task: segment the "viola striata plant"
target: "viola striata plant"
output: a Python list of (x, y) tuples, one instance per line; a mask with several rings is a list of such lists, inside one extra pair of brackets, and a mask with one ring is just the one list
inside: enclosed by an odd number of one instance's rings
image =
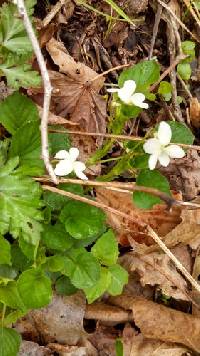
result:
[(88, 179), (86, 175), (83, 172), (86, 168), (85, 164), (81, 161), (77, 161), (77, 159), (79, 155), (79, 151), (76, 147), (71, 147), (69, 151), (63, 150), (58, 151), (55, 156), (56, 159), (61, 160), (57, 164), (54, 170), (55, 174), (58, 176), (64, 176), (69, 174), (73, 172), (75, 173), (77, 177), (83, 180), (87, 180)]

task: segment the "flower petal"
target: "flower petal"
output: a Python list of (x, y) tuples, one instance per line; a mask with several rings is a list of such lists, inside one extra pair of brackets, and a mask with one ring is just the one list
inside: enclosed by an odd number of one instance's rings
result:
[(78, 148), (73, 147), (72, 148), (71, 147), (69, 151), (70, 159), (74, 162), (75, 162), (79, 155), (79, 151)]
[(136, 93), (131, 96), (131, 100), (132, 104), (133, 104), (138, 107), (147, 109), (148, 108), (148, 104), (146, 103), (144, 103), (145, 97), (145, 95), (141, 93)]
[(54, 170), (54, 173), (58, 176), (64, 176), (70, 174), (73, 170), (73, 165), (71, 161), (67, 159), (68, 160), (61, 160), (56, 166)]
[(185, 152), (180, 146), (176, 145), (171, 145), (167, 147), (166, 146), (165, 150), (169, 156), (169, 157), (174, 158), (183, 158), (185, 156)]
[(151, 154), (153, 155), (150, 155), (148, 162), (149, 169), (151, 170), (155, 169), (157, 163), (158, 157), (156, 154)]
[(78, 162), (74, 162), (73, 167), (73, 169), (77, 177), (81, 179), (86, 180), (88, 179), (86, 175), (83, 172), (86, 168), (85, 164), (83, 162), (77, 161)]
[(136, 86), (136, 84), (134, 80), (127, 80), (126, 82), (125, 80), (123, 87), (122, 86), (121, 91), (122, 89), (128, 93), (130, 95), (131, 95), (135, 92)]
[(159, 156), (158, 159), (161, 165), (165, 167), (166, 167), (168, 166), (170, 162), (170, 158), (168, 154), (167, 153), (163, 151)]
[(119, 91), (121, 89), (117, 88), (111, 88), (107, 89), (107, 92), (111, 93), (115, 93)]
[(145, 152), (146, 153), (151, 154), (155, 154), (159, 155), (161, 150), (161, 145), (158, 139), (156, 138), (152, 138), (150, 139), (149, 139), (144, 143), (143, 148)]
[(59, 159), (63, 159), (61, 160), (65, 159), (69, 159), (69, 152), (65, 150), (61, 150), (59, 151), (58, 151), (54, 157), (54, 158)]
[(160, 122), (157, 134), (157, 136), (159, 140), (162, 145), (168, 145), (170, 143), (172, 135), (172, 133), (170, 125), (163, 121), (161, 122)]

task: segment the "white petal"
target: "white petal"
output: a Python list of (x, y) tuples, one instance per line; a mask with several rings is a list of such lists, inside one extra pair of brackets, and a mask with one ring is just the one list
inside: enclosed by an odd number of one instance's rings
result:
[(134, 106), (138, 106), (138, 107), (147, 109), (148, 108), (148, 104), (146, 103), (144, 103), (145, 97), (145, 95), (141, 93), (136, 93), (131, 96), (131, 100), (132, 104), (136, 105)]
[(134, 80), (128, 80), (124, 82), (123, 88), (120, 88), (126, 91), (129, 95), (131, 95), (135, 92), (136, 86), (136, 84)]
[(70, 148), (69, 152), (70, 158), (73, 162), (77, 160), (75, 159), (77, 159), (79, 155), (79, 151), (78, 148), (73, 147), (71, 148)]
[(168, 145), (170, 143), (172, 135), (172, 133), (170, 125), (163, 121), (161, 122), (160, 122), (158, 130), (157, 136), (159, 140), (162, 145)]
[(78, 162), (74, 162), (73, 167), (75, 173), (77, 177), (81, 179), (86, 180), (88, 179), (86, 175), (83, 172), (86, 168), (85, 164), (83, 162), (77, 161)]
[(118, 95), (121, 101), (122, 101), (126, 104), (131, 104), (131, 93), (126, 91), (123, 87), (122, 90), (121, 88), (118, 92)]
[(143, 148), (145, 152), (146, 153), (151, 154), (155, 154), (159, 155), (161, 150), (161, 145), (158, 139), (156, 138), (152, 138), (150, 139), (149, 139), (144, 143)]
[(56, 166), (54, 170), (54, 173), (58, 176), (64, 176), (70, 174), (73, 170), (73, 166), (71, 161), (69, 160), (61, 160)]
[(68, 152), (65, 150), (61, 150), (57, 152), (55, 156), (56, 159), (69, 159), (69, 152)]
[(110, 88), (106, 90), (108, 91), (106, 92), (115, 93), (117, 92), (121, 89), (117, 88)]
[(167, 153), (163, 151), (159, 156), (158, 159), (161, 165), (165, 167), (166, 167), (168, 166), (170, 162), (170, 158), (168, 154)]
[(149, 169), (151, 170), (155, 169), (157, 163), (158, 157), (156, 154), (152, 154), (152, 156), (151, 154), (148, 161)]
[(173, 158), (183, 158), (185, 156), (185, 152), (180, 146), (176, 145), (171, 145), (167, 147), (166, 146), (165, 150), (170, 157)]

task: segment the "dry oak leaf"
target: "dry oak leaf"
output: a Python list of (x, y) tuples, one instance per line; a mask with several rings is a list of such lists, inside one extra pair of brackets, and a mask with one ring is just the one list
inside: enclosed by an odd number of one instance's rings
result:
[(164, 236), (174, 228), (180, 221), (180, 208), (174, 208), (170, 210), (172, 211), (167, 210), (165, 204), (156, 205), (150, 210), (144, 210), (137, 208), (134, 205), (132, 197), (132, 193), (100, 188), (99, 187), (96, 189), (97, 197), (97, 201), (104, 203), (107, 205), (128, 215), (133, 219), (133, 222), (127, 219), (127, 220), (115, 214), (108, 212), (106, 212), (109, 224), (111, 225), (116, 232), (119, 243), (123, 245), (129, 245), (131, 241), (136, 241), (139, 243), (144, 243), (147, 245), (155, 244), (151, 237), (147, 235), (145, 225), (149, 225), (156, 231), (159, 236)]
[[(52, 98), (56, 114), (65, 117), (69, 117), (71, 121), (79, 124), (83, 131), (88, 132), (105, 133), (106, 129), (106, 101), (98, 94), (103, 85), (104, 81), (103, 77), (98, 78), (97, 80), (93, 80), (97, 75), (97, 73), (84, 64), (79, 62), (76, 62), (67, 52), (63, 44), (53, 38), (47, 43), (46, 47), (55, 64), (59, 66), (60, 73), (55, 71), (49, 71), (51, 82), (54, 88)], [(98, 144), (101, 144), (102, 138), (96, 140)]]
[(200, 209), (195, 209), (197, 210), (183, 210), (181, 214), (182, 222), (176, 226), (173, 230), (166, 235), (164, 240), (165, 244), (169, 247), (171, 247), (175, 246), (180, 243), (185, 244), (189, 244), (191, 248), (196, 249), (197, 249), (200, 243)]
[(190, 103), (190, 120), (193, 126), (197, 128), (199, 128), (200, 126), (200, 104), (197, 98), (196, 97), (192, 97), (194, 98), (191, 98)]
[(141, 333), (137, 335), (135, 332), (135, 335), (133, 334), (131, 339), (126, 341), (123, 336), (122, 340), (124, 347), (124, 356), (188, 356), (192, 355), (191, 351), (190, 350), (175, 344), (162, 342), (162, 341), (150, 339), (145, 338)]
[(144, 337), (152, 339), (157, 339), (165, 342), (169, 342), (181, 344), (199, 353), (200, 351), (200, 318), (178, 311), (142, 298), (134, 298), (130, 296), (121, 295), (123, 296), (109, 298), (110, 303), (124, 308), (132, 310), (134, 322), (141, 332)]
[(140, 282), (142, 286), (150, 285), (153, 286), (157, 286), (161, 289), (163, 294), (170, 296), (176, 299), (185, 300), (187, 301), (191, 299), (188, 296), (187, 284), (183, 277), (179, 274), (175, 267), (167, 255), (162, 253), (157, 252), (153, 252), (146, 255), (140, 255), (133, 252), (126, 254), (120, 258), (120, 264), (127, 269), (130, 273), (137, 272), (140, 277)]

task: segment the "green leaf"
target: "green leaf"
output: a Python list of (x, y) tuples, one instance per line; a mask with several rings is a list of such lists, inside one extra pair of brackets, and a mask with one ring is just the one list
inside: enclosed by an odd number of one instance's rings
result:
[(50, 225), (44, 226), (44, 230), (42, 234), (42, 241), (48, 249), (54, 250), (63, 251), (67, 250), (72, 247), (73, 243), (73, 239), (66, 231), (64, 225), (58, 222), (54, 225)]
[(15, 281), (11, 281), (6, 284), (8, 285), (0, 285), (0, 301), (4, 304), (14, 309), (20, 309), (24, 310), (25, 308), (25, 307), (19, 294), (17, 287), (17, 283)]
[(172, 87), (171, 83), (170, 83), (166, 81), (162, 81), (159, 86), (158, 91), (159, 94), (163, 97), (165, 101), (169, 101), (171, 99), (172, 95)]
[(192, 62), (195, 58), (195, 42), (190, 41), (186, 40), (188, 41), (183, 41), (181, 44), (182, 49), (184, 54), (185, 54), (189, 57), (182, 61), (182, 63), (188, 63)]
[(121, 339), (116, 339), (115, 346), (116, 356), (124, 356), (123, 347), (123, 343)]
[(144, 169), (148, 168), (149, 154), (143, 154), (136, 156), (129, 161), (130, 166), (133, 168)]
[(8, 265), (0, 265), (0, 284), (1, 282), (5, 283), (9, 283), (8, 282), (13, 280), (17, 275), (17, 271), (13, 268)]
[[(147, 169), (145, 170), (141, 170), (137, 178), (136, 183), (139, 187), (141, 185), (143, 186), (155, 188), (169, 195), (170, 195), (170, 188), (168, 180), (159, 172), (156, 170), (151, 171)], [(156, 204), (161, 203), (161, 200), (157, 197), (156, 197), (151, 194), (137, 191), (133, 193), (133, 197), (134, 205), (135, 203), (138, 208), (148, 209), (152, 208), (152, 206)]]
[(20, 319), (20, 318), (26, 314), (26, 310), (22, 310), (24, 311), (17, 309), (19, 310), (15, 310), (11, 312), (5, 316), (3, 322), (3, 326), (8, 326), (12, 324), (18, 322), (16, 321)]
[(46, 269), (51, 272), (59, 272), (63, 270), (66, 264), (66, 257), (64, 256), (59, 255), (56, 255), (52, 256), (46, 258), (45, 266), (44, 264), (45, 269)]
[(15, 356), (18, 354), (21, 341), (21, 336), (13, 329), (2, 327), (0, 329), (0, 355), (3, 356)]
[(170, 125), (172, 132), (172, 137), (171, 142), (176, 143), (189, 144), (189, 145), (193, 144), (195, 136), (194, 138), (194, 136), (190, 129), (185, 125), (181, 123), (172, 121), (168, 121), (166, 122)]
[(49, 150), (52, 156), (53, 156), (60, 150), (69, 150), (71, 146), (71, 142), (70, 137), (66, 130), (64, 130), (62, 129), (64, 128), (60, 125), (51, 125), (50, 127), (49, 125), (49, 130), (53, 129), (56, 130), (63, 130), (63, 131), (65, 133), (59, 133), (49, 132)]
[(122, 293), (124, 285), (128, 283), (128, 274), (126, 270), (122, 267), (120, 265), (116, 264), (116, 265), (111, 266), (110, 265), (108, 269), (111, 275), (111, 281), (107, 289), (108, 293), (112, 295), (113, 296), (119, 295)]
[[(11, 95), (7, 97), (4, 101), (0, 102), (0, 122), (6, 129), (10, 134), (14, 135), (18, 129), (27, 123), (34, 122), (38, 122), (39, 126), (39, 117), (36, 105), (26, 96), (19, 93), (20, 92), (16, 92)], [(17, 108), (17, 110), (13, 110), (13, 108)]]
[[(26, 33), (22, 19), (19, 17), (18, 12), (16, 5), (12, 4), (6, 4), (4, 3), (0, 9), (0, 21), (1, 27), (0, 25), (1, 37), (1, 45), (8, 50), (14, 52), (18, 53), (31, 52), (32, 48), (31, 43)], [(36, 2), (28, 0), (30, 1), (25, 1), (26, 6), (29, 16), (33, 14), (34, 9), (33, 8)]]
[(111, 276), (107, 268), (103, 267), (101, 267), (101, 271), (99, 280), (91, 287), (89, 288), (83, 288), (87, 298), (88, 303), (90, 304), (98, 298), (106, 291), (108, 287), (111, 282)]
[(44, 167), (43, 160), (40, 158), (41, 154), (41, 135), (39, 127), (39, 122), (30, 122), (19, 128), (14, 135), (13, 135), (9, 152), (9, 158), (19, 156), (20, 173), (21, 172), (27, 175), (34, 175), (42, 175), (44, 172)]
[(119, 252), (118, 251), (118, 244), (115, 236), (112, 230), (110, 229), (100, 237), (92, 248), (91, 251), (94, 256), (99, 260), (102, 265), (109, 266), (115, 264), (117, 260)]
[(40, 269), (31, 269), (24, 271), (19, 277), (17, 283), (18, 289), (23, 302), (28, 309), (32, 309), (35, 308), (35, 309), (43, 307), (49, 304), (51, 300), (52, 296), (51, 281)]
[[(52, 211), (57, 211), (61, 210), (64, 206), (66, 202), (70, 201), (71, 199), (65, 196), (48, 191), (45, 191), (43, 194), (45, 203), (50, 207)], [(58, 187), (59, 189), (73, 193), (79, 195), (83, 195), (83, 187), (76, 184), (72, 184), (64, 183), (63, 184), (59, 184)]]
[(30, 268), (30, 265), (31, 263), (23, 253), (20, 248), (17, 244), (12, 244), (11, 247), (12, 265), (15, 268), (19, 271), (21, 272), (25, 270), (26, 269)]
[(159, 79), (160, 73), (160, 68), (158, 63), (154, 60), (146, 61), (148, 60), (140, 62), (139, 63), (125, 70), (120, 74), (118, 82), (119, 86), (122, 87), (125, 81), (128, 80), (133, 80), (135, 81), (137, 86), (136, 88), (136, 92), (141, 92), (145, 89), (147, 89), (150, 85), (154, 83)]
[[(23, 239), (30, 243), (37, 245), (40, 238), (40, 233), (42, 229), (40, 222), (43, 218), (41, 211), (39, 209), (41, 206), (40, 195), (41, 197), (41, 189), (38, 183), (29, 178), (17, 174), (17, 172), (14, 168), (13, 163), (17, 165), (17, 161), (15, 158), (7, 162), (8, 163), (0, 170), (0, 213), (1, 217), (0, 224), (0, 233), (4, 234), (8, 232), (16, 238), (20, 235), (22, 235)], [(30, 192), (31, 194), (31, 200), (30, 197)]]
[(37, 253), (38, 247), (38, 243), (34, 244), (28, 242), (21, 237), (23, 236), (20, 236), (19, 239), (19, 246), (23, 254), (27, 257), (29, 261), (35, 261)]
[(27, 64), (12, 66), (9, 65), (9, 62), (6, 62), (0, 65), (0, 73), (1, 71), (5, 77), (6, 75), (8, 86), (13, 88), (17, 90), (21, 87), (28, 89), (28, 88), (33, 87), (39, 87), (41, 84), (41, 77), (40, 77), (38, 72), (37, 71), (33, 71), (31, 65)]
[(93, 255), (85, 250), (84, 248), (79, 248), (81, 249), (73, 249), (68, 253), (66, 262), (66, 266), (62, 272), (62, 273), (70, 278), (72, 284), (77, 288), (82, 289), (91, 287), (97, 282), (100, 277), (100, 265)]
[(177, 67), (177, 71), (180, 76), (183, 80), (187, 80), (186, 81), (190, 79), (192, 72), (192, 71), (191, 67), (189, 63), (179, 63)]
[(71, 295), (75, 293), (76, 293), (77, 289), (78, 288), (74, 287), (69, 278), (65, 276), (62, 276), (58, 279), (57, 280), (55, 286), (56, 292), (61, 295)]
[(11, 263), (11, 258), (10, 243), (5, 239), (4, 238), (4, 237), (0, 235), (0, 264), (6, 264), (10, 265)]
[(76, 239), (85, 239), (94, 236), (98, 236), (102, 232), (106, 218), (104, 212), (98, 208), (95, 207), (88, 204), (73, 200), (71, 200), (66, 204), (62, 210), (59, 218), (61, 222), (65, 225), (66, 230), (70, 235)]

